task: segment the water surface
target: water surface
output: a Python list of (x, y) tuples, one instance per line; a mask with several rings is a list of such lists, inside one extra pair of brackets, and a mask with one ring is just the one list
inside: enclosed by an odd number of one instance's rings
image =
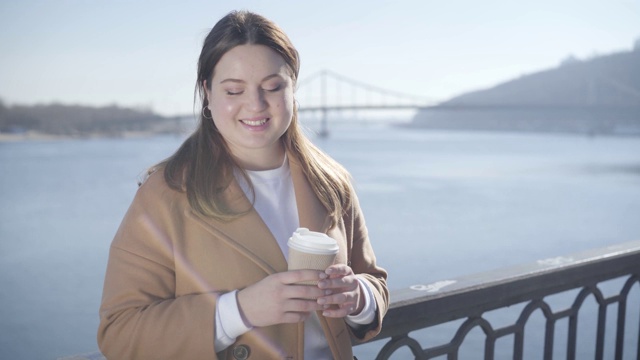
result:
[[(389, 287), (393, 289), (454, 278), (463, 275), (541, 259), (545, 259), (640, 238), (640, 137), (587, 137), (568, 135), (427, 131), (375, 125), (334, 127), (330, 138), (313, 140), (343, 164), (352, 173), (379, 262), (389, 271)], [(171, 154), (180, 145), (182, 137), (159, 137), (143, 139), (114, 139), (0, 143), (0, 341), (0, 359), (47, 359), (97, 350), (98, 310), (109, 244), (137, 188), (137, 176), (149, 166)], [(366, 348), (355, 349), (365, 360), (379, 343)]]

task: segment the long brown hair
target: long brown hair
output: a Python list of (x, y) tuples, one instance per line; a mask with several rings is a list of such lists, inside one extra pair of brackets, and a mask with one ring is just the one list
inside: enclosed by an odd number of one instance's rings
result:
[[(186, 192), (191, 207), (200, 214), (223, 220), (228, 220), (241, 216), (244, 212), (233, 212), (225, 202), (222, 195), (233, 179), (233, 169), (239, 169), (250, 185), (248, 177), (235, 163), (224, 139), (217, 130), (212, 119), (202, 110), (199, 117), (199, 124), (196, 130), (171, 157), (159, 164), (158, 168), (164, 167), (164, 178), (171, 188)], [(198, 64), (196, 90), (204, 110), (208, 104), (205, 89), (205, 81), (210, 84), (216, 64), (225, 53), (236, 46), (248, 44), (265, 45), (281, 55), (287, 65), (295, 87), (299, 71), (299, 55), (286, 34), (273, 22), (257, 14), (245, 11), (234, 11), (222, 18), (213, 28), (204, 41)], [(345, 208), (351, 205), (351, 191), (349, 175), (345, 169), (316, 147), (304, 134), (298, 122), (297, 106), (294, 106), (292, 121), (281, 139), (288, 154), (299, 162), (314, 192), (331, 216), (335, 225)]]

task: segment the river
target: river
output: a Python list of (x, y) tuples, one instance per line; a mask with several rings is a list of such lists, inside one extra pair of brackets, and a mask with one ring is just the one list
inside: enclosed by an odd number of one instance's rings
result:
[[(313, 140), (341, 163), (352, 173), (379, 263), (389, 271), (389, 288), (396, 289), (563, 255), (640, 238), (640, 137), (588, 137), (575, 135), (437, 131), (411, 129), (378, 124), (333, 126), (330, 138)], [(145, 168), (173, 153), (183, 137), (164, 136), (149, 138), (0, 142), (0, 359), (48, 359), (98, 350), (95, 338), (98, 312), (109, 244), (137, 188), (136, 178)], [(355, 350), (365, 360), (380, 343)]]

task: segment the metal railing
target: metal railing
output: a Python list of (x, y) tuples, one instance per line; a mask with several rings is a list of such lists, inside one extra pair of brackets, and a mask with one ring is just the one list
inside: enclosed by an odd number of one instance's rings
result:
[[(573, 255), (541, 260), (537, 262), (425, 285), (415, 285), (410, 288), (392, 291), (390, 308), (384, 320), (382, 332), (372, 341), (382, 340), (386, 342), (377, 355), (376, 360), (386, 360), (399, 355), (401, 351), (410, 351), (415, 359), (431, 359), (439, 357), (454, 360), (459, 358), (461, 348), (470, 332), (478, 328), (484, 333), (484, 355), (474, 355), (473, 359), (504, 359), (496, 354), (496, 341), (512, 338), (512, 354), (507, 358), (524, 359), (525, 328), (533, 313), (540, 311), (544, 316), (543, 359), (552, 359), (558, 349), (554, 347), (557, 339), (564, 339), (561, 359), (582, 360), (577, 351), (577, 342), (585, 325), (579, 322), (579, 313), (585, 310), (585, 300), (593, 296), (597, 307), (595, 324), (585, 324), (595, 330), (595, 341), (591, 342), (595, 359), (622, 359), (625, 351), (629, 353), (625, 346), (632, 344), (633, 358), (640, 360), (640, 329), (630, 334), (626, 332), (631, 317), (640, 328), (640, 300), (630, 304), (630, 294), (636, 284), (640, 284), (640, 241), (635, 241)], [(445, 324), (461, 321), (449, 342), (424, 348), (412, 333)], [(494, 326), (488, 314), (497, 311), (513, 311), (516, 304), (523, 307), (513, 324), (500, 327)], [(611, 354), (605, 352), (605, 338), (611, 326), (607, 327), (607, 316), (612, 306), (617, 306), (615, 321), (614, 341)], [(570, 306), (554, 311), (555, 304), (548, 298), (559, 295), (570, 298)], [(103, 359), (99, 352), (63, 358), (64, 360)], [(612, 279), (621, 285), (614, 284), (615, 294), (607, 296), (601, 288)], [(563, 334), (557, 331), (558, 323), (564, 320), (568, 322), (567, 331)]]
[[(401, 349), (410, 350), (416, 359), (432, 359), (438, 357), (454, 360), (458, 359), (461, 347), (470, 331), (479, 328), (484, 335), (484, 354), (473, 358), (502, 359), (496, 355), (496, 342), (512, 347), (509, 358), (524, 359), (525, 328), (532, 314), (539, 310), (544, 318), (543, 359), (551, 359), (560, 352), (562, 359), (583, 359), (578, 353), (576, 344), (582, 331), (595, 331), (595, 342), (587, 341), (587, 348), (592, 346), (590, 359), (621, 359), (633, 352), (633, 358), (640, 359), (640, 338), (637, 332), (624, 334), (630, 325), (628, 319), (633, 318), (632, 325), (637, 327), (640, 321), (637, 314), (640, 307), (639, 301), (629, 304), (630, 294), (635, 285), (640, 283), (640, 240), (564, 257), (542, 260), (532, 264), (518, 266), (427, 285), (419, 285), (393, 292), (391, 296), (392, 302), (383, 324), (383, 330), (374, 340), (389, 339), (377, 355), (376, 360), (389, 359)], [(456, 320), (463, 321), (449, 342), (423, 348), (411, 333), (418, 330), (446, 324)], [(487, 314), (496, 311), (513, 311), (514, 305), (524, 306), (515, 322), (501, 327), (494, 327)], [(585, 313), (585, 300), (591, 297), (595, 300), (597, 320), (590, 323), (579, 323), (579, 313)], [(553, 296), (570, 297), (571, 303), (568, 307), (554, 310)], [(613, 306), (617, 307), (614, 326), (607, 326), (607, 315), (611, 315)], [(557, 331), (558, 324), (563, 321), (568, 322), (566, 333)], [(601, 287), (614, 288), (615, 294), (607, 296)], [(613, 350), (605, 353), (605, 337), (614, 339), (606, 350)], [(557, 339), (561, 339), (563, 349), (554, 348)]]

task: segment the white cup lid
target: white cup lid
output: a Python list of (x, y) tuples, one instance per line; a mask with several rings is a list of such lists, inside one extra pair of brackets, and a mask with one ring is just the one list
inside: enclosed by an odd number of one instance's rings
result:
[(289, 247), (305, 253), (320, 254), (336, 254), (339, 248), (335, 240), (323, 233), (311, 231), (306, 228), (298, 228), (293, 234), (288, 243)]

